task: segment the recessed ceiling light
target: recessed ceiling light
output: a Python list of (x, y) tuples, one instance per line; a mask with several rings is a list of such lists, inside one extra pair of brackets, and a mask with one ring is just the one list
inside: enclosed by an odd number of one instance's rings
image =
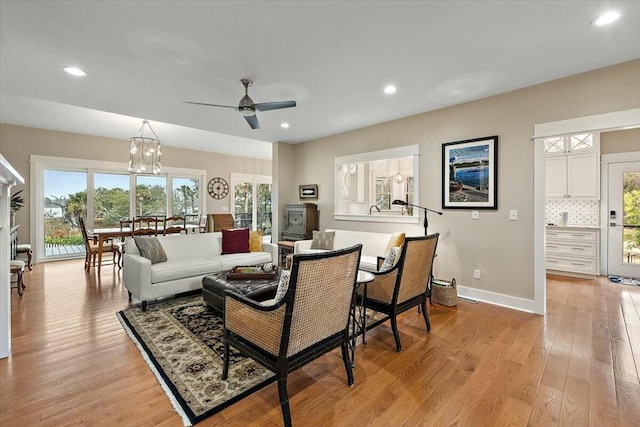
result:
[(396, 87), (392, 85), (389, 85), (384, 88), (384, 92), (387, 94), (392, 94), (396, 92)]
[(604, 14), (598, 17), (591, 22), (592, 27), (593, 26), (602, 26), (607, 25), (615, 21), (621, 16), (619, 12), (612, 11)]
[(88, 74), (87, 73), (79, 68), (70, 66), (69, 67), (65, 67), (63, 70), (67, 73), (71, 75), (80, 77), (84, 77)]
[(289, 123), (284, 122), (279, 125), (283, 128), (288, 128), (290, 127)]

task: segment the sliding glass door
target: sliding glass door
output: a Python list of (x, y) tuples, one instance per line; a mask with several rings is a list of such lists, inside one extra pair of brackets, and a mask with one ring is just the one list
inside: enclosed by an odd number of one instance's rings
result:
[(264, 236), (271, 236), (272, 221), (271, 184), (271, 177), (267, 176), (240, 174), (231, 174), (231, 182), (233, 206), (233, 214), (235, 221), (235, 226), (239, 228), (249, 228), (252, 230), (261, 230)]
[(56, 259), (76, 257), (84, 257), (85, 251), (83, 238), (79, 227), (77, 217), (87, 218), (87, 172), (46, 169), (44, 173), (43, 211), (42, 211), (44, 227), (43, 240), (37, 243), (44, 248), (44, 259)]

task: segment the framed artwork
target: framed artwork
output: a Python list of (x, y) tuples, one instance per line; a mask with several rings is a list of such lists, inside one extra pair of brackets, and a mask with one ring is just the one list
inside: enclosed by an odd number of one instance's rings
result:
[(498, 171), (497, 166), (498, 136), (486, 137), (442, 144), (442, 209), (497, 209), (497, 193)]
[(310, 184), (306, 185), (299, 185), (299, 198), (302, 199), (317, 199), (318, 197), (318, 185), (316, 184)]

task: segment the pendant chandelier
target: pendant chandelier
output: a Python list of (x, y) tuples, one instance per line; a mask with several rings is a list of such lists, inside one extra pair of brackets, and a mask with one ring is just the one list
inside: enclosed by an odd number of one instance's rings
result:
[(403, 174), (400, 171), (400, 160), (398, 159), (397, 167), (398, 171), (398, 172), (391, 177), (394, 182), (398, 184), (399, 184), (403, 183), (405, 178)]
[[(160, 159), (161, 155), (161, 148), (160, 141), (147, 120), (145, 118), (140, 129), (140, 136), (130, 138), (130, 152), (129, 171), (131, 174), (152, 175), (156, 175), (160, 173), (161, 167)], [(145, 137), (144, 132), (145, 125), (147, 126), (155, 138)]]

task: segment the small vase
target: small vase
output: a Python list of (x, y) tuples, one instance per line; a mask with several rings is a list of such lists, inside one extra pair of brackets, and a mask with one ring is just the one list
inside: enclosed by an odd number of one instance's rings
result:
[(10, 212), (10, 228), (13, 228), (15, 225), (15, 220), (16, 212), (12, 210)]

